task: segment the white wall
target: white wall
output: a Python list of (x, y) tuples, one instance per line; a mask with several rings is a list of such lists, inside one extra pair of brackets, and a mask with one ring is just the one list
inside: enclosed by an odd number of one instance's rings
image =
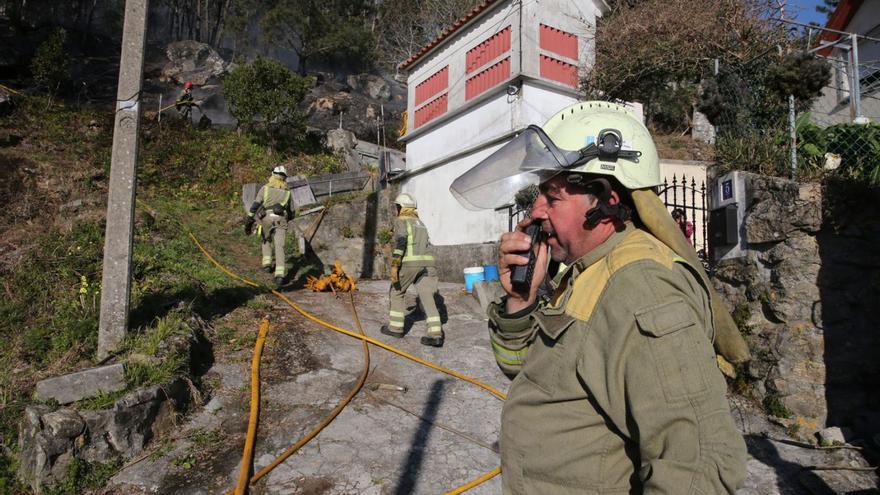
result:
[[(489, 90), (483, 95), (484, 99), (464, 111), (465, 53), (488, 37), (510, 25), (512, 29), (511, 50), (511, 74), (516, 77), (520, 72), (519, 3), (508, 0), (495, 6), (483, 17), (457, 32), (434, 52), (415, 63), (408, 79), (409, 136), (405, 139), (407, 143), (407, 173), (412, 175), (402, 181), (402, 191), (414, 194), (419, 204), (419, 215), (427, 225), (433, 245), (452, 245), (496, 241), (508, 227), (508, 212), (485, 211), (473, 212), (462, 207), (449, 192), (451, 182), (500, 147), (503, 143), (477, 148), (472, 152), (421, 173), (416, 171), (443, 158), (531, 124), (541, 125), (559, 110), (577, 101), (578, 91), (573, 88), (547, 81), (539, 81), (538, 44), (539, 22), (577, 34), (581, 44), (579, 48), (580, 68), (593, 61), (593, 37), (590, 31), (599, 10), (593, 2), (557, 0), (522, 0), (525, 17), (522, 24), (525, 37), (522, 43), (531, 47), (528, 58), (529, 69), (516, 96), (509, 96), (503, 86)], [(413, 133), (415, 86), (448, 64), (449, 68), (449, 108), (445, 121), (433, 126), (429, 123)]]
[[(692, 178), (696, 184), (696, 194), (692, 198), (691, 189), (687, 189), (687, 204), (691, 205), (693, 199), (697, 207), (701, 207), (703, 198), (700, 194), (702, 184), (706, 184), (706, 204), (708, 209), (710, 199), (709, 194), (713, 185), (706, 183), (707, 177), (706, 170), (709, 163), (705, 162), (660, 159), (660, 173), (661, 179), (665, 178), (671, 187), (674, 176), (678, 181), (677, 194), (677, 204), (683, 203), (681, 183), (682, 176), (686, 177), (687, 187), (691, 188)], [(686, 209), (687, 219), (692, 222), (695, 228), (694, 236), (697, 242), (696, 251), (706, 247), (703, 241), (703, 232), (702, 227), (705, 215), (700, 209), (695, 213), (689, 208)], [(670, 203), (674, 200), (671, 190), (666, 197)], [(665, 199), (662, 193), (659, 198)], [(671, 214), (672, 207), (668, 208)]]
[(595, 59), (595, 30), (596, 18), (601, 16), (601, 12), (593, 2), (564, 0), (523, 0), (523, 46), (523, 74), (534, 77), (540, 77), (539, 54), (543, 53), (551, 57), (571, 63), (575, 62), (557, 54), (540, 50), (539, 38), (540, 24), (542, 23), (578, 36), (578, 64), (580, 78), (584, 77), (588, 67), (592, 67)]
[[(451, 120), (429, 133), (415, 138), (407, 144), (407, 170), (419, 170), (423, 165), (506, 132), (533, 124), (541, 125), (560, 109), (576, 102), (575, 97), (554, 89), (531, 84), (526, 80), (518, 97), (508, 97), (504, 92), (482, 105)], [(448, 245), (496, 241), (508, 227), (507, 212), (480, 211), (476, 212), (463, 208), (448, 191), (453, 180), (500, 147), (500, 143), (490, 147), (479, 150), (423, 173), (412, 176), (403, 183), (402, 191), (414, 194), (419, 204), (419, 215), (428, 228), (434, 245)]]

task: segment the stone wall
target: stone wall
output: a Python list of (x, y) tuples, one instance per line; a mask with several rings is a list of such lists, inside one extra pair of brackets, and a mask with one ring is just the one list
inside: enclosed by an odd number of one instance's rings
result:
[[(397, 189), (389, 188), (362, 198), (329, 206), (308, 246), (304, 248), (321, 263), (327, 272), (338, 259), (346, 272), (357, 278), (377, 279), (388, 278), (388, 266), (393, 248), (389, 237), (393, 230), (394, 207), (393, 200), (397, 193)], [(453, 246), (433, 246), (438, 274), (441, 281), (463, 283), (463, 271), (465, 267), (497, 262), (497, 243), (486, 243)], [(320, 213), (312, 213), (293, 220), (298, 236), (308, 233)]]
[[(875, 254), (880, 236), (875, 204), (861, 204), (860, 208), (874, 211), (874, 217), (862, 211), (857, 219), (831, 207), (853, 193), (853, 186), (837, 189), (744, 173), (746, 183), (745, 230), (748, 247), (746, 257), (722, 261), (715, 268), (715, 285), (733, 307), (752, 351), (753, 360), (745, 371), (754, 386), (750, 391), (770, 415), (787, 416), (806, 434), (828, 425), (855, 427), (864, 433), (879, 431), (876, 401), (868, 391), (876, 385), (880, 372), (876, 359), (880, 338), (868, 310), (879, 302), (876, 289), (866, 290), (869, 282), (880, 286), (880, 257)], [(841, 229), (841, 219), (848, 225)]]

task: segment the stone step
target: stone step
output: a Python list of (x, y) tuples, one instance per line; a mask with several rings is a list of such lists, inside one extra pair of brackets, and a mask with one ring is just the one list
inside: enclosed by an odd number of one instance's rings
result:
[(68, 404), (80, 400), (96, 396), (101, 392), (106, 393), (116, 392), (125, 388), (124, 367), (121, 363), (109, 365), (88, 369), (73, 373), (43, 380), (36, 384), (36, 398), (41, 401), (53, 400), (60, 404)]

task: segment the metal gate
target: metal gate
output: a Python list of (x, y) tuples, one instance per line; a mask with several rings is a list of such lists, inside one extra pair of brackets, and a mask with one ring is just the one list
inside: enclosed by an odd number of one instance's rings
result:
[(691, 223), (693, 230), (689, 240), (702, 260), (707, 260), (707, 228), (708, 218), (705, 180), (698, 186), (694, 177), (690, 177), (690, 183), (684, 174), (679, 178), (674, 175), (670, 184), (666, 177), (658, 193), (671, 215), (677, 208), (684, 212), (685, 221)]
[[(659, 188), (658, 194), (670, 213), (679, 208), (684, 212), (685, 220), (693, 225), (693, 231), (689, 240), (699, 256), (705, 263), (708, 259), (708, 235), (707, 231), (708, 213), (705, 181), (701, 181), (698, 188), (695, 178), (691, 176), (689, 184), (687, 178), (684, 174), (679, 178), (674, 174), (671, 183), (665, 177), (663, 183)], [(526, 215), (527, 211), (514, 204), (509, 204), (495, 209), (500, 212), (506, 212), (508, 217), (508, 230), (513, 230), (514, 226)]]

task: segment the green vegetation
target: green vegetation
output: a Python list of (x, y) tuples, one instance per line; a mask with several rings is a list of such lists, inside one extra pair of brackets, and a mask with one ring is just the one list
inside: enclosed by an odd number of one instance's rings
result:
[(809, 113), (803, 113), (798, 118), (796, 124), (798, 144), (798, 162), (807, 174), (820, 174), (826, 158), (826, 153), (837, 155), (840, 159), (840, 167), (834, 172), (841, 177), (870, 186), (880, 186), (880, 125), (872, 123), (862, 125), (858, 124), (837, 124), (823, 129), (811, 122)]
[(46, 41), (39, 45), (31, 61), (30, 68), (35, 84), (52, 94), (56, 93), (62, 85), (70, 81), (70, 59), (64, 47), (67, 36), (65, 29), (59, 28), (49, 36)]
[[(25, 492), (15, 478), (17, 430), (25, 405), (30, 402), (37, 377), (57, 375), (96, 364), (98, 313), (100, 303), (104, 205), (109, 167), (112, 115), (90, 110), (77, 110), (32, 98), (21, 98), (12, 113), (0, 117), (0, 127), (29, 136), (25, 143), (0, 149), (0, 161), (8, 172), (0, 183), (0, 201), (11, 206), (0, 215), (0, 235), (17, 247), (19, 256), (5, 258), (0, 264), (1, 291), (0, 306), (0, 367), (10, 371), (0, 374), (0, 494)], [(123, 352), (135, 355), (126, 369), (127, 390), (102, 394), (74, 405), (85, 410), (108, 407), (127, 391), (141, 385), (165, 383), (188, 370), (188, 346), (178, 344), (192, 333), (187, 323), (194, 314), (207, 321), (240, 306), (253, 297), (252, 291), (231, 281), (206, 260), (186, 234), (189, 228), (222, 259), (241, 255), (217, 242), (238, 235), (230, 245), (252, 254), (259, 251), (246, 243), (239, 229), (226, 229), (240, 219), (240, 189), (242, 182), (263, 181), (274, 160), (269, 151), (250, 136), (226, 130), (198, 130), (175, 123), (144, 122), (132, 272), (133, 279), (130, 324), (134, 331), (124, 343)], [(78, 463), (55, 493), (81, 493), (104, 482), (101, 467)], [(83, 205), (73, 213), (45, 215), (74, 198), (83, 198)]]
[(75, 458), (68, 467), (66, 478), (59, 484), (46, 490), (46, 495), (77, 495), (103, 487), (109, 479), (122, 467), (123, 463), (121, 457), (106, 463), (91, 463)]
[(734, 322), (742, 335), (750, 335), (752, 331), (751, 327), (748, 323), (751, 317), (751, 310), (748, 302), (742, 302), (737, 304), (731, 314)]
[(386, 228), (378, 231), (377, 236), (377, 240), (380, 245), (390, 245), (393, 240), (393, 230)]
[(372, 53), (375, 42), (368, 19), (372, 16), (373, 3), (365, 0), (278, 0), (267, 10), (260, 23), (272, 42), (284, 44), (298, 54), (300, 73), (305, 74), (310, 64), (319, 57), (324, 62), (343, 64), (358, 69), (367, 69), (373, 59)]
[(782, 401), (782, 397), (778, 391), (770, 389), (768, 389), (762, 402), (764, 410), (768, 415), (783, 418), (792, 418), (792, 413), (787, 408)]
[(303, 99), (312, 85), (311, 78), (295, 74), (276, 60), (258, 58), (251, 63), (239, 65), (223, 79), (223, 92), (231, 113), (237, 118), (240, 125), (247, 130), (269, 137), (278, 145), (285, 133), (296, 136), (303, 134), (304, 124), (303, 117), (297, 110), (297, 106)]

